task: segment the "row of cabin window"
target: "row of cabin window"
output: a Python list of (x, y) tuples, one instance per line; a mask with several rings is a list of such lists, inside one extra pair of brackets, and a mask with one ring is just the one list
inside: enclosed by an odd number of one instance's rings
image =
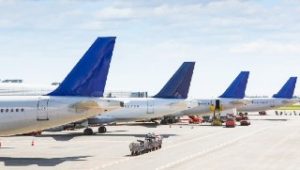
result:
[(20, 108), (15, 108), (17, 109), (0, 109), (0, 111), (1, 113), (6, 112), (24, 112), (24, 108), (18, 109)]
[(205, 105), (214, 105), (210, 103), (205, 103), (204, 101), (204, 103), (198, 102), (198, 106)]
[[(296, 112), (292, 113), (287, 113), (279, 112), (281, 113), (275, 112), (276, 115), (279, 116), (283, 115), (288, 116), (293, 116), (291, 115), (297, 116), (298, 114)], [(300, 112), (299, 115), (300, 117)]]
[(139, 108), (139, 105), (125, 105), (126, 108)]
[(252, 104), (268, 104), (272, 102), (264, 101), (253, 101), (252, 99)]

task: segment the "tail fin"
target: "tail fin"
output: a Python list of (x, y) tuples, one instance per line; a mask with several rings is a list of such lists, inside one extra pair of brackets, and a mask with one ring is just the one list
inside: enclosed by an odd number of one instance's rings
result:
[(245, 92), (247, 85), (249, 75), (249, 71), (242, 71), (235, 79), (231, 84), (221, 96), (218, 97), (223, 98), (232, 98), (241, 99), (245, 97)]
[(285, 98), (289, 99), (293, 97), (294, 93), (295, 85), (296, 87), (297, 77), (290, 77), (286, 83), (284, 85), (279, 91), (278, 93), (273, 95), (273, 98)]
[(116, 37), (100, 37), (96, 39), (96, 40), (80, 60), (60, 85), (59, 87), (52, 92), (47, 95), (51, 96), (75, 96), (98, 97), (102, 97), (105, 86), (112, 56)]
[(181, 66), (167, 83), (161, 90), (161, 91), (153, 97), (158, 98), (170, 98), (183, 99), (187, 98), (189, 90), (190, 84), (192, 78), (195, 62), (184, 62)]

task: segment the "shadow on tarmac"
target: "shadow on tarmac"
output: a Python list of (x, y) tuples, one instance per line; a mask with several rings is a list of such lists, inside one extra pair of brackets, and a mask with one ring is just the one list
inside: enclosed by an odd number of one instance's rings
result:
[(73, 156), (75, 157), (70, 157), (52, 158), (25, 158), (19, 157), (21, 158), (5, 157), (0, 157), (0, 162), (3, 162), (5, 166), (27, 166), (31, 165), (44, 166), (55, 166), (64, 162), (69, 161), (87, 161), (84, 159), (92, 156)]
[(281, 118), (275, 119), (271, 119), (265, 118), (267, 119), (251, 119), (249, 120), (254, 120), (258, 121), (256, 120), (263, 121), (288, 121), (288, 119), (279, 119)]
[[(71, 140), (76, 137), (85, 136), (87, 135), (82, 134), (84, 133), (76, 132), (78, 133), (61, 134), (49, 134), (36, 136), (35, 138), (52, 137), (54, 140), (59, 141), (67, 141)], [(108, 132), (103, 134), (99, 133), (97, 133), (91, 136), (87, 136), (88, 137), (106, 137), (104, 136), (113, 137), (145, 137), (146, 133), (140, 134), (124, 134), (116, 133), (116, 131), (108, 131)], [(159, 134), (165, 138), (168, 138), (172, 136), (178, 136), (175, 134)]]
[(156, 127), (161, 125), (160, 124), (154, 123), (150, 122), (152, 123), (138, 122), (137, 123), (125, 124), (117, 124), (120, 126), (124, 125), (129, 126), (141, 126), (149, 128), (158, 128)]
[[(116, 134), (114, 133), (110, 134), (106, 133), (104, 134), (96, 134), (96, 136), (106, 136), (115, 137), (113, 136), (120, 137), (144, 137), (147, 135), (143, 133), (144, 134)], [(164, 137), (162, 138), (168, 138), (174, 136), (178, 136), (175, 134), (161, 134), (160, 135)]]

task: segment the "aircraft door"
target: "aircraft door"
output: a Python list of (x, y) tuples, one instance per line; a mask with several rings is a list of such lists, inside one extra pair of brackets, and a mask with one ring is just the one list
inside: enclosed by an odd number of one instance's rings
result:
[(221, 109), (220, 100), (218, 98), (215, 102), (215, 110), (220, 111)]
[(48, 113), (48, 108), (49, 100), (47, 99), (39, 99), (37, 105), (37, 121), (47, 121), (49, 120)]
[(221, 103), (222, 102), (218, 99), (214, 100), (211, 100), (210, 105), (210, 111), (215, 112), (217, 111), (218, 112), (222, 110)]
[(154, 112), (154, 101), (152, 100), (147, 100), (147, 114), (153, 114)]

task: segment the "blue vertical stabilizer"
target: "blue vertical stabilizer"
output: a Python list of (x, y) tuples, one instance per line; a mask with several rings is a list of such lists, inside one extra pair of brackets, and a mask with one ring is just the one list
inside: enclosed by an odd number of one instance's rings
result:
[(285, 98), (289, 99), (293, 97), (294, 93), (295, 85), (296, 87), (297, 77), (290, 77), (286, 83), (284, 85), (279, 91), (278, 93), (273, 95), (273, 98)]
[(184, 62), (181, 66), (167, 83), (161, 90), (161, 91), (153, 97), (157, 98), (170, 98), (183, 99), (187, 98), (191, 81), (193, 73), (195, 62)]
[(80, 60), (72, 70), (63, 81), (57, 89), (47, 95), (54, 96), (75, 96), (98, 97), (102, 97), (103, 95), (109, 69), (112, 56), (116, 37), (100, 37), (96, 39), (96, 40)]
[(231, 84), (221, 96), (218, 97), (223, 98), (230, 98), (241, 99), (245, 97), (245, 92), (247, 85), (249, 75), (249, 71), (242, 71), (235, 79)]

